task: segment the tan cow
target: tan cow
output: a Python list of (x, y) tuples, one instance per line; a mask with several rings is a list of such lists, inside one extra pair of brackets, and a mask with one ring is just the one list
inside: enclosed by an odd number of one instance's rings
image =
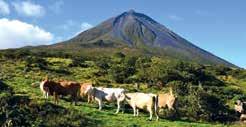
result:
[(92, 83), (81, 83), (83, 84), (79, 84), (81, 85), (80, 90), (80, 96), (82, 97), (86, 97), (87, 95), (87, 102), (89, 103), (93, 101), (94, 99), (94, 97), (90, 95), (86, 94), (86, 90), (91, 88), (92, 87), (93, 87)]
[(158, 94), (158, 107), (159, 109), (163, 108), (167, 108), (166, 107), (170, 110), (174, 110), (174, 106), (176, 99), (176, 98), (173, 93), (171, 88), (169, 92), (169, 93), (162, 94)]
[(148, 111), (150, 115), (149, 120), (152, 120), (153, 113), (155, 113), (156, 116), (156, 120), (160, 119), (159, 118), (157, 110), (158, 112), (158, 96), (154, 94), (140, 93), (127, 93), (126, 96), (126, 100), (132, 108), (133, 110), (133, 114), (134, 116), (138, 116), (139, 114), (139, 109), (145, 109), (145, 107)]
[(57, 103), (58, 105), (59, 95), (71, 95), (73, 100), (75, 103), (76, 104), (77, 99), (80, 89), (80, 84), (76, 82), (69, 81), (65, 81), (57, 82), (49, 80), (47, 78), (40, 83), (40, 88), (44, 95), (47, 100), (49, 95), (55, 96), (54, 97), (56, 105)]

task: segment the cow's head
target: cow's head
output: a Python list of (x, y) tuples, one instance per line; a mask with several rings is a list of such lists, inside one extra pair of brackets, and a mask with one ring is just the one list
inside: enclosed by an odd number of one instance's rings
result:
[(94, 92), (96, 88), (92, 86), (87, 86), (85, 89), (84, 93), (90, 95), (94, 95)]
[(40, 88), (49, 94), (52, 94), (50, 92), (49, 85), (52, 84), (52, 81), (49, 80), (47, 75), (40, 83)]
[(167, 105), (169, 110), (174, 110), (175, 108), (175, 104), (177, 100), (177, 95), (174, 94), (172, 88), (170, 88), (169, 91), (169, 100)]

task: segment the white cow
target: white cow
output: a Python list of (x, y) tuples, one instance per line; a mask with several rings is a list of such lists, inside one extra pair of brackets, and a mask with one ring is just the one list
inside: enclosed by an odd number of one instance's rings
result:
[(143, 109), (145, 108), (149, 111), (150, 115), (149, 119), (152, 120), (153, 112), (154, 112), (157, 118), (156, 120), (160, 119), (159, 118), (157, 110), (158, 112), (158, 96), (154, 94), (138, 93), (127, 93), (126, 96), (126, 100), (130, 105), (133, 109), (134, 116), (138, 116), (139, 114), (139, 109)]
[(121, 103), (125, 100), (125, 90), (121, 88), (110, 88), (94, 87), (88, 87), (86, 91), (84, 92), (87, 93), (89, 94), (87, 95), (93, 96), (98, 103), (99, 105), (99, 110), (101, 110), (103, 105), (103, 100), (110, 102), (115, 102), (116, 100), (117, 104), (117, 111), (115, 113), (117, 114), (119, 111), (121, 107)]

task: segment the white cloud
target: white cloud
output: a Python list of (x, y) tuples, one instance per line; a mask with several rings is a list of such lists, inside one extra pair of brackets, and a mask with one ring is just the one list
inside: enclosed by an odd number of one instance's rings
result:
[(48, 32), (37, 26), (30, 24), (17, 20), (10, 20), (5, 18), (1, 18), (3, 19), (0, 19), (0, 49), (13, 48), (23, 47), (24, 46), (31, 45), (36, 46), (34, 45), (50, 44), (54, 37), (53, 36), (50, 32)]
[(44, 7), (43, 7), (40, 5), (33, 3), (32, 3), (29, 1), (25, 1), (21, 2), (13, 2), (12, 4), (17, 12), (18, 14), (31, 17), (40, 17), (44, 15), (45, 14), (45, 10)]
[(183, 19), (183, 18), (176, 15), (169, 15), (168, 18), (175, 21), (182, 21)]
[(8, 3), (4, 2), (6, 1), (0, 0), (0, 14), (5, 15), (11, 14), (10, 13), (10, 11)]
[(81, 25), (81, 32), (82, 32), (89, 29), (93, 27), (94, 26), (86, 22), (83, 22)]
[(53, 11), (53, 12), (57, 14), (61, 12), (61, 9), (64, 4), (65, 3), (61, 0), (57, 0), (59, 1), (55, 1), (55, 3), (50, 6), (49, 9)]
[(74, 37), (75, 36), (81, 33), (82, 32), (83, 32), (93, 27), (94, 26), (86, 22), (83, 22), (81, 25), (81, 26), (80, 30), (76, 33), (75, 33)]

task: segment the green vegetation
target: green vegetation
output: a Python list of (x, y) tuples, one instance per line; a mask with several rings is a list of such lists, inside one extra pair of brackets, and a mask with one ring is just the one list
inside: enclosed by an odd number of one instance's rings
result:
[[(6, 50), (0, 52), (0, 125), (25, 126), (130, 126), (178, 126), (244, 126), (237, 122), (238, 118), (234, 112), (233, 107), (235, 100), (239, 99), (246, 100), (246, 71), (241, 69), (217, 66), (202, 65), (190, 62), (186, 62), (162, 57), (144, 56), (136, 54), (132, 55), (120, 52), (113, 52), (107, 55), (103, 54), (84, 54), (56, 52), (43, 53), (21, 49), (23, 50)], [(155, 121), (147, 121), (147, 113), (141, 113), (139, 118), (132, 117), (132, 111), (129, 107), (123, 114), (114, 114), (116, 105), (107, 103), (101, 112), (97, 110), (97, 104), (88, 104), (84, 101), (80, 101), (79, 106), (74, 106), (69, 103), (69, 97), (65, 97), (58, 105), (54, 105), (52, 97), (46, 103), (40, 91), (38, 83), (47, 75), (54, 80), (66, 79), (81, 82), (92, 81), (96, 86), (115, 87), (120, 87), (125, 88), (131, 92), (137, 91), (157, 93), (166, 92), (170, 86), (178, 97), (175, 111), (164, 110), (161, 114), (162, 119), (159, 122)], [(139, 88), (135, 87), (135, 83), (139, 83)]]

